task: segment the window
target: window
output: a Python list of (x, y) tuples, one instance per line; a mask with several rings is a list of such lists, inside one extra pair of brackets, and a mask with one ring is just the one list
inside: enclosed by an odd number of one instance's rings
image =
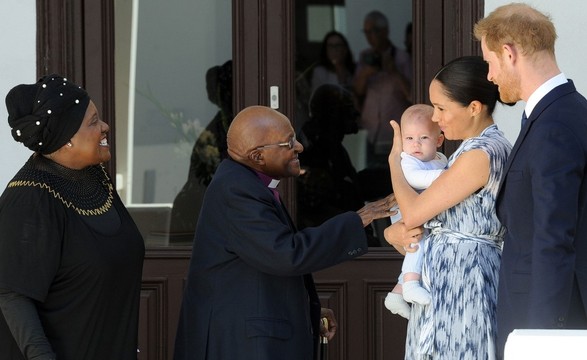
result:
[(230, 0), (213, 0), (201, 1), (177, 0), (172, 3), (156, 1), (120, 0), (115, 4), (115, 69), (117, 169), (117, 184), (119, 193), (138, 225), (148, 246), (163, 246), (191, 242), (203, 191), (222, 155), (221, 133), (232, 116), (232, 101), (230, 97), (232, 85), (232, 8)]

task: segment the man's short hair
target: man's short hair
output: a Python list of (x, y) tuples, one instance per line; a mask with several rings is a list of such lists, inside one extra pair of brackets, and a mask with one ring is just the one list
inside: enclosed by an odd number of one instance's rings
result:
[(375, 11), (372, 11), (366, 15), (364, 21), (370, 21), (374, 23), (376, 28), (381, 29), (387, 29), (389, 28), (388, 21), (387, 17), (384, 14), (377, 10), (373, 10)]
[(480, 40), (485, 36), (485, 42), (489, 50), (500, 53), (502, 44), (513, 44), (518, 46), (523, 55), (532, 55), (539, 51), (546, 50), (554, 55), (555, 42), (557, 37), (555, 27), (549, 16), (542, 13), (526, 4), (518, 3), (511, 3), (497, 8), (486, 17), (482, 19), (475, 25), (474, 30), (475, 37)]

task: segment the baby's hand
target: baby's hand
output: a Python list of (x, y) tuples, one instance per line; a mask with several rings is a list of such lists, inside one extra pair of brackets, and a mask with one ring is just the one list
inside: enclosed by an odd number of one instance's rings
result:
[(403, 248), (406, 253), (412, 253), (416, 252), (419, 248), (418, 238), (414, 238), (414, 242), (415, 240), (416, 242), (411, 243), (407, 246), (403, 246), (405, 247)]

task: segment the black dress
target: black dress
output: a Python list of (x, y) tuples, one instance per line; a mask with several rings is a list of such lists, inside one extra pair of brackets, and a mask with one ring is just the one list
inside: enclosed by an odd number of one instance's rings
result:
[[(119, 198), (102, 166), (95, 166), (82, 170), (66, 169), (40, 156), (33, 155), (10, 183), (0, 198), (0, 289), (10, 290), (33, 299), (45, 333), (58, 359), (69, 360), (86, 359), (137, 359), (138, 314), (144, 247), (143, 240), (136, 226)], [(0, 347), (3, 359), (23, 359), (4, 319), (0, 313)]]

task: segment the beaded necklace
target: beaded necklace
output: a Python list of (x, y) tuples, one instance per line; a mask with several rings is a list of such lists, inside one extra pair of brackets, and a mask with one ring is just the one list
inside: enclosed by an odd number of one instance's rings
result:
[(104, 214), (111, 208), (113, 201), (113, 186), (103, 164), (91, 166), (81, 170), (75, 170), (64, 167), (59, 164), (40, 155), (33, 154), (22, 169), (18, 172), (9, 184), (7, 188), (26, 187), (37, 187), (46, 190), (67, 207), (72, 209), (82, 216), (95, 216)]

